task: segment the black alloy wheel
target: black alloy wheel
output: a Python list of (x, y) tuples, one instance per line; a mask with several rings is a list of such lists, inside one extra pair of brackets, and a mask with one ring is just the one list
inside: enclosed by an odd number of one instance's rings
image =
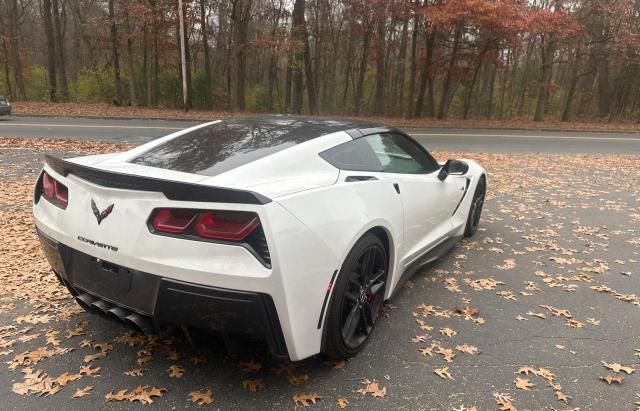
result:
[(482, 176), (479, 181), (474, 194), (471, 205), (466, 226), (464, 235), (467, 237), (473, 236), (477, 230), (480, 220), (486, 192), (486, 181), (484, 176)]
[(373, 330), (383, 304), (387, 278), (387, 254), (383, 245), (379, 238), (372, 234), (368, 234), (358, 241), (348, 256), (340, 272), (329, 309), (324, 353), (335, 358), (349, 358), (362, 350)]
[(382, 304), (386, 273), (386, 264), (384, 250), (376, 245), (372, 245), (361, 254), (358, 260), (358, 266), (356, 270), (351, 272), (347, 287), (343, 297), (342, 310), (342, 327), (341, 332), (344, 343), (349, 349), (354, 349), (360, 346), (367, 338), (371, 332), (376, 321)]

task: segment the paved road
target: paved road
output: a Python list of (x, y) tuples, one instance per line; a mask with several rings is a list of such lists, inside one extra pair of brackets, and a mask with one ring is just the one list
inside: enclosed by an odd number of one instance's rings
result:
[[(640, 133), (578, 132), (501, 130), (444, 129), (405, 129), (429, 149), (437, 151), (508, 152), (531, 153), (603, 153), (640, 154)], [(14, 117), (0, 120), (0, 136), (64, 138), (73, 138), (116, 142), (143, 143), (155, 138), (189, 127), (199, 123), (186, 121), (142, 120), (118, 120), (63, 118)]]

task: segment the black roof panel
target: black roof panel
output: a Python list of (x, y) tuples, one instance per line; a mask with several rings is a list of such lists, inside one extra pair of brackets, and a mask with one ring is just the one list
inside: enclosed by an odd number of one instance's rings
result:
[(297, 144), (331, 133), (353, 129), (373, 127), (377, 125), (366, 121), (280, 115), (233, 118), (200, 128), (168, 141), (131, 160), (131, 163), (207, 176), (214, 176), (280, 151)]

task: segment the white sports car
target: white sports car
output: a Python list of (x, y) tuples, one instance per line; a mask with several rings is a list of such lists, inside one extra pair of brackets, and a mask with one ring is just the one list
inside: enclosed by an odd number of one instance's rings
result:
[(485, 195), (486, 178), (484, 169), (472, 160), (450, 160), (440, 165), (422, 146), (398, 129), (363, 122), (287, 116), (258, 116), (211, 122), (178, 132), (124, 152), (63, 160), (49, 155), (35, 187), (33, 213), (44, 251), (56, 275), (85, 309), (116, 319), (149, 333), (169, 324), (220, 331), (223, 335), (250, 334), (264, 338), (273, 356), (298, 360), (320, 353), (337, 358), (351, 357), (363, 348), (373, 329), (383, 302), (391, 298), (417, 269), (443, 255), (460, 237), (473, 235), (477, 228)]

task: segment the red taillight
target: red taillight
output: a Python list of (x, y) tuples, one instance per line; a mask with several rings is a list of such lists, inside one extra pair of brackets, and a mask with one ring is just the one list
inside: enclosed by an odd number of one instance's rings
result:
[(198, 235), (204, 238), (233, 241), (239, 241), (243, 240), (257, 228), (259, 224), (259, 219), (255, 214), (246, 212), (218, 211), (207, 211), (201, 216), (196, 224), (195, 229)]
[(48, 200), (54, 204), (66, 210), (68, 203), (68, 188), (64, 185), (59, 182), (51, 176), (46, 172), (44, 172), (42, 178), (42, 195)]
[(153, 228), (159, 232), (175, 234), (183, 233), (189, 226), (196, 216), (198, 212), (190, 210), (166, 209), (160, 209), (155, 215), (152, 222)]
[(55, 198), (65, 209), (68, 204), (68, 191), (67, 187), (56, 181), (55, 188)]
[(253, 212), (221, 210), (211, 211), (184, 209), (157, 209), (152, 215), (150, 225), (155, 233), (178, 234), (188, 237), (194, 236), (206, 239), (241, 242), (246, 239), (260, 224), (258, 216)]
[(55, 195), (55, 182), (56, 182), (48, 173), (44, 172), (42, 181), (43, 185), (43, 193), (47, 199), (53, 199)]

